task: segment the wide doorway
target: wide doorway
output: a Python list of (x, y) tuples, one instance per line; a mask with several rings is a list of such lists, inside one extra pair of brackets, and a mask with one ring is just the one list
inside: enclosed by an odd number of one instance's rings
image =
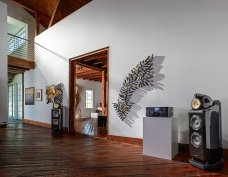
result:
[(107, 137), (108, 131), (108, 96), (108, 47), (101, 49), (85, 54), (70, 59), (70, 111), (69, 115), (70, 119), (70, 131), (95, 137)]

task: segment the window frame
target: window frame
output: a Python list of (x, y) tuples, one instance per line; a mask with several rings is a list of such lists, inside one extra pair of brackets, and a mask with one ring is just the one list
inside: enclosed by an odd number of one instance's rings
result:
[[(85, 109), (91, 109), (89, 110), (94, 109), (94, 90), (92, 89), (85, 89)], [(92, 91), (92, 99), (87, 99), (87, 91)], [(92, 100), (92, 107), (87, 107), (87, 100)]]
[(19, 120), (23, 120), (23, 107), (24, 109), (23, 102), (23, 84), (22, 82), (18, 82), (16, 83), (12, 83), (8, 85), (8, 118), (10, 118)]

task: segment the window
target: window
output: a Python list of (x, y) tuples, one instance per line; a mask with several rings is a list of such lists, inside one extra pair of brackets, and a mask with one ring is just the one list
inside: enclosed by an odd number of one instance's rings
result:
[(13, 117), (13, 85), (9, 85), (9, 91), (8, 89), (9, 93), (8, 96), (9, 94), (9, 116), (10, 118)]
[(86, 109), (93, 109), (94, 105), (93, 106), (94, 100), (94, 91), (92, 90), (86, 90), (85, 97), (85, 103)]
[(23, 115), (22, 116), (23, 112), (23, 99), (22, 90), (23, 92), (22, 87), (22, 83), (14, 83), (9, 85), (8, 93), (9, 99), (9, 106), (8, 104), (9, 108), (9, 118), (18, 119), (22, 119)]
[(14, 35), (16, 36), (11, 36), (11, 37), (8, 42), (8, 54), (11, 54), (12, 53), (20, 47), (26, 43), (27, 34), (26, 31), (26, 27), (22, 28), (17, 34)]
[(18, 83), (18, 119), (22, 119), (23, 107), (22, 102), (23, 104), (22, 99), (22, 83)]

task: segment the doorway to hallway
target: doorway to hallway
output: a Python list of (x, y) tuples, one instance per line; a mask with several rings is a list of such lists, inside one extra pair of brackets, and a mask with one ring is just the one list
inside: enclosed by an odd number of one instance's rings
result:
[(109, 48), (107, 47), (86, 54), (75, 57), (70, 59), (70, 72), (69, 87), (70, 91), (69, 95), (70, 101), (69, 124), (70, 132), (80, 133), (98, 137), (107, 137), (108, 131), (108, 93), (108, 52)]

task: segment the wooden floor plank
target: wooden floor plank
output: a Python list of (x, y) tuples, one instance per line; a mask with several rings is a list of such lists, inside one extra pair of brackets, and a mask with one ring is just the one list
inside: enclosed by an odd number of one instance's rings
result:
[(19, 123), (12, 123), (6, 128), (0, 129), (0, 177), (24, 177), (37, 176), (62, 177), (66, 176), (79, 177), (108, 177), (106, 176), (115, 177), (133, 176), (142, 177), (157, 177), (161, 176), (168, 177), (175, 177), (184, 176), (188, 177), (193, 176), (228, 176), (228, 164), (226, 160), (224, 170), (213, 172), (207, 172), (193, 167), (187, 163), (189, 158), (189, 156), (185, 154), (179, 154), (173, 161), (145, 156), (142, 155), (142, 147), (135, 145), (133, 145), (93, 138), (88, 136), (77, 134), (76, 135), (66, 134), (62, 136), (53, 136), (50, 129)]
[(76, 131), (78, 133), (84, 134), (89, 136), (98, 137), (107, 137), (107, 128), (105, 127), (98, 127), (98, 119), (96, 118), (85, 117), (83, 118), (76, 118), (74, 121), (75, 132)]

